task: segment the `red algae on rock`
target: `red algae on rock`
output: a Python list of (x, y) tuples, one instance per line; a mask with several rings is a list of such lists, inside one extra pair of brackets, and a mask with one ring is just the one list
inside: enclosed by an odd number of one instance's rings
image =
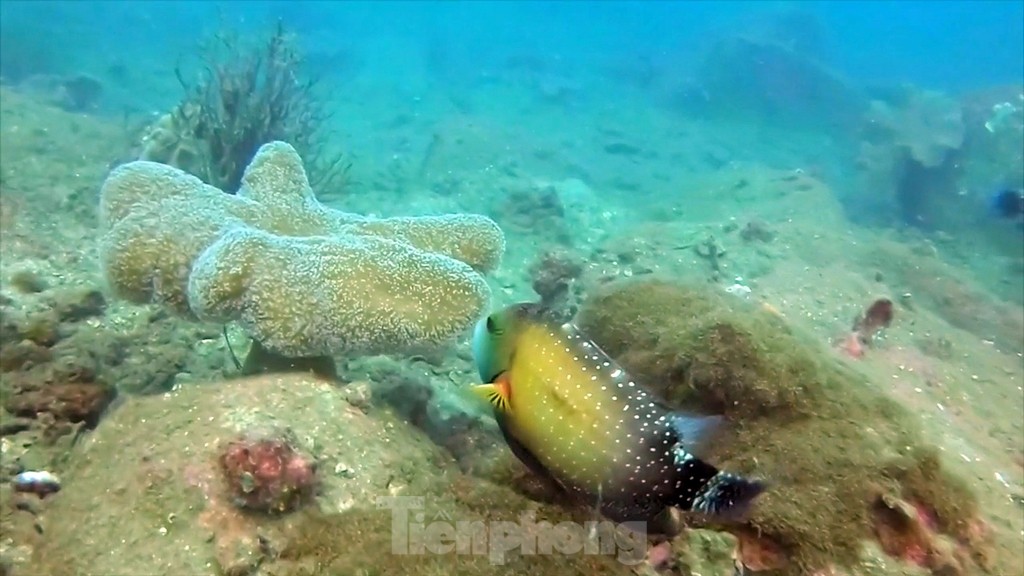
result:
[(234, 503), (240, 507), (258, 511), (283, 513), (295, 510), (314, 493), (317, 481), (316, 464), (311, 458), (298, 452), (285, 434), (244, 436), (229, 442), (220, 455), (219, 462)]

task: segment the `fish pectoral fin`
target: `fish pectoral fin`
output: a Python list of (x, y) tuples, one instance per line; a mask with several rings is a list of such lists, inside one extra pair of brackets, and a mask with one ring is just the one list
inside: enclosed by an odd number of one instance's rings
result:
[(506, 413), (510, 411), (510, 406), (508, 390), (508, 384), (500, 377), (491, 383), (472, 386), (470, 390), (475, 397), (485, 402), (492, 407), (499, 413)]
[(500, 397), (500, 393), (495, 384), (482, 384), (472, 386), (470, 390), (476, 398), (494, 407), (499, 408), (502, 406), (503, 402)]

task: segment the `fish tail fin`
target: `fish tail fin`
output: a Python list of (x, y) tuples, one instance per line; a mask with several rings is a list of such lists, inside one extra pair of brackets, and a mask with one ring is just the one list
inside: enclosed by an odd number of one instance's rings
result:
[(748, 513), (756, 498), (767, 489), (767, 484), (763, 480), (750, 479), (728, 473), (720, 470), (705, 484), (692, 503), (692, 511), (731, 520), (739, 519)]
[(756, 498), (768, 488), (767, 483), (761, 480), (750, 479), (723, 471), (684, 451), (676, 451), (676, 498), (672, 505), (682, 510), (704, 514), (726, 520), (735, 520), (741, 518), (748, 512)]

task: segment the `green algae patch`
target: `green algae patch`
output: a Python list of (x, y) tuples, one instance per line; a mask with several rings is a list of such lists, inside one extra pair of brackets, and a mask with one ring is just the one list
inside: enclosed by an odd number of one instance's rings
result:
[(860, 561), (864, 541), (874, 537), (876, 526), (870, 510), (881, 498), (907, 500), (933, 516), (939, 530), (960, 541), (968, 541), (969, 526), (978, 518), (977, 502), (962, 480), (941, 466), (933, 448), (922, 439), (914, 416), (858, 374), (830, 359), (823, 347), (791, 329), (781, 318), (705, 287), (691, 287), (654, 280), (613, 285), (594, 295), (582, 308), (579, 320), (582, 329), (639, 380), (677, 408), (723, 414), (729, 423), (724, 441), (714, 446), (709, 457), (731, 471), (767, 478), (771, 486), (742, 526), (724, 526), (734, 533), (756, 534), (780, 546), (789, 561), (779, 574), (804, 574), (832, 565), (853, 567)]

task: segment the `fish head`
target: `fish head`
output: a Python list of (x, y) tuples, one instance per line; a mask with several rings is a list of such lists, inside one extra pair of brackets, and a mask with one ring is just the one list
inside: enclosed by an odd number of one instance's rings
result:
[(491, 383), (510, 368), (515, 352), (517, 340), (532, 319), (536, 318), (539, 313), (535, 304), (529, 303), (522, 303), (513, 305), (490, 314), (479, 321), (475, 327), (472, 340), (472, 351), (475, 365), (482, 382)]
[(1004, 219), (1013, 219), (1021, 217), (1024, 212), (1024, 190), (1009, 188), (1004, 188), (998, 190), (989, 197), (989, 210), (994, 216)]

